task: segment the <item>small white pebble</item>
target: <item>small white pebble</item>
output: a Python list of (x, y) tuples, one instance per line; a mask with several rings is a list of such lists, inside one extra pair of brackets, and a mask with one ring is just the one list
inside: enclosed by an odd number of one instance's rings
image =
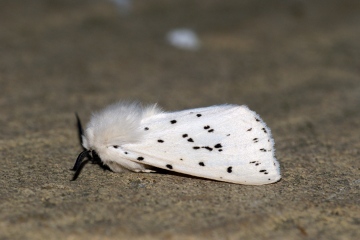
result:
[(167, 33), (167, 34), (166, 38), (169, 44), (175, 47), (186, 50), (198, 50), (200, 47), (200, 43), (199, 39), (197, 35), (193, 30), (185, 28), (181, 29), (175, 29)]

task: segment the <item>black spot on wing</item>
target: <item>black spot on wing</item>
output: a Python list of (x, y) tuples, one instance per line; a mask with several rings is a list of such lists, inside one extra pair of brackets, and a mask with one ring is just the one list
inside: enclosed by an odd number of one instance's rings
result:
[(143, 157), (139, 157), (138, 156), (137, 160), (141, 161), (145, 159)]
[(195, 146), (192, 148), (196, 150), (199, 149), (201, 148), (198, 146)]
[(188, 137), (188, 134), (183, 134), (182, 137), (184, 138)]
[(146, 131), (150, 129), (147, 127), (144, 128), (145, 132)]
[(265, 152), (267, 152), (267, 150), (263, 148), (261, 148), (260, 151)]
[(208, 125), (204, 126), (204, 128), (205, 130), (211, 128), (209, 127), (211, 126)]
[(174, 124), (178, 121), (174, 120), (171, 120), (170, 123), (172, 124)]
[(195, 116), (200, 117), (202, 116), (202, 114), (198, 114)]
[(264, 128), (262, 128), (263, 132), (266, 133), (267, 133), (266, 129)]
[(232, 172), (232, 167), (231, 166), (227, 168), (227, 172), (230, 173)]
[(117, 149), (119, 146), (118, 145), (114, 145), (113, 148)]
[(201, 166), (205, 166), (204, 162), (199, 162), (200, 167)]
[(215, 131), (213, 130), (215, 129), (211, 129), (207, 131), (210, 133)]
[(252, 129), (253, 128), (249, 128), (248, 130), (247, 128), (247, 131), (251, 131)]
[(158, 141), (159, 143), (163, 143), (165, 141), (160, 139)]
[(214, 148), (222, 148), (222, 145), (219, 143), (215, 145)]
[(258, 166), (262, 163), (261, 162), (257, 161), (251, 161), (250, 164), (255, 164), (253, 165)]
[(202, 148), (206, 149), (210, 151), (212, 151), (214, 149), (208, 146), (203, 146)]
[(172, 165), (168, 164), (165, 166), (169, 169), (173, 169)]

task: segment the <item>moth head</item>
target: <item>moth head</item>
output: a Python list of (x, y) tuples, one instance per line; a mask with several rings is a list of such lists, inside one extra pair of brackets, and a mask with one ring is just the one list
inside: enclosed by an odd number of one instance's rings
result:
[(76, 171), (73, 180), (78, 176), (83, 166), (89, 161), (102, 165), (112, 162), (117, 156), (113, 150), (116, 146), (121, 146), (127, 143), (133, 143), (139, 141), (143, 136), (144, 130), (139, 128), (141, 120), (158, 113), (162, 111), (155, 105), (151, 105), (147, 107), (143, 107), (137, 103), (132, 103), (120, 102), (109, 106), (101, 111), (94, 113), (86, 127), (84, 132), (79, 118), (76, 114), (77, 121), (79, 140), (83, 148), (83, 152), (79, 154), (79, 155), (72, 170)]
[[(89, 138), (84, 135), (83, 130), (80, 119), (79, 118), (77, 114), (76, 113), (78, 131), (79, 139), (81, 144), (83, 148), (83, 150), (78, 156), (72, 169), (71, 170), (75, 171), (75, 173), (72, 179), (72, 181), (76, 180), (80, 173), (83, 167), (89, 162), (93, 163), (94, 164), (98, 164), (103, 167), (105, 167), (102, 163), (102, 161), (99, 155), (96, 150), (91, 148), (90, 145)], [(91, 136), (91, 134), (89, 135), (87, 136)]]

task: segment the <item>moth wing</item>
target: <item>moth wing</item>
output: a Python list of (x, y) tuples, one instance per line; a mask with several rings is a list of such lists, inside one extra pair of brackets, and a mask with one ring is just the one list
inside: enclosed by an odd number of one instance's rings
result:
[(274, 143), (270, 130), (257, 114), (245, 106), (229, 105), (216, 106), (159, 114), (145, 119), (140, 123), (145, 135), (141, 142), (121, 145), (122, 151), (126, 151), (129, 160), (164, 169), (200, 177), (229, 182), (253, 185), (261, 185), (276, 182), (281, 178), (279, 165), (275, 157)]

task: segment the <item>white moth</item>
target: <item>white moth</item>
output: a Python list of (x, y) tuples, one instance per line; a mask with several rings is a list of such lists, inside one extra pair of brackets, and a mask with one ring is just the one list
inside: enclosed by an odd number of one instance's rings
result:
[(258, 115), (246, 106), (230, 105), (222, 105), (172, 112), (164, 112), (155, 104), (144, 107), (137, 103), (129, 103), (121, 102), (112, 105), (97, 113), (93, 114), (84, 132), (80, 131), (84, 150), (79, 156), (73, 169), (77, 171), (73, 178), (76, 179), (83, 165), (83, 159), (87, 157), (92, 161), (98, 160), (115, 172), (131, 171), (138, 172), (154, 172), (158, 168), (164, 169), (199, 177), (240, 184), (259, 185), (273, 183), (281, 179), (279, 163), (275, 157), (274, 141), (270, 130)]

